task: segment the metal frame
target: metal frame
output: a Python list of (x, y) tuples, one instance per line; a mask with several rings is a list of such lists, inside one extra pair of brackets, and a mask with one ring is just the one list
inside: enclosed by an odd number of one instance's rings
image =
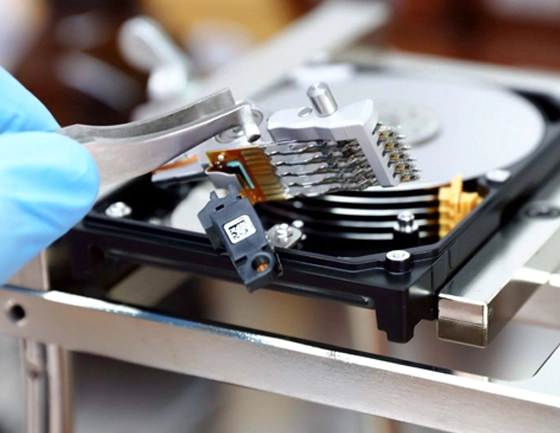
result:
[(442, 339), (479, 347), (487, 347), (490, 342), (513, 317), (538, 288), (546, 284), (555, 287), (559, 287), (558, 271), (560, 267), (560, 257), (557, 252), (560, 241), (560, 176), (556, 175), (525, 205), (509, 223), (492, 237), (476, 254), (446, 285), (439, 294), (438, 305), (438, 336)]
[[(506, 433), (537, 431), (542, 433), (557, 432), (560, 427), (560, 347), (556, 350), (532, 379), (518, 382), (507, 382), (450, 371), (435, 371), (430, 367), (408, 364), (378, 356), (322, 346), (303, 341), (262, 334), (256, 331), (240, 330), (224, 325), (218, 326), (171, 318), (120, 305), (56, 291), (47, 292), (6, 286), (0, 289), (0, 302), (6, 314), (0, 315), (0, 333), (24, 339), (32, 338), (61, 346), (68, 350), (96, 354), (160, 369), (197, 376), (337, 407), (459, 433), (487, 432)], [(18, 319), (11, 314), (14, 308), (21, 308), (25, 316)]]
[[(25, 388), (25, 428), (27, 433), (69, 433), (73, 431), (73, 418), (71, 364), (69, 354), (64, 348), (56, 345), (41, 343), (48, 340), (38, 340), (33, 336), (21, 340), (21, 353), (23, 365)], [(31, 261), (10, 280), (10, 284), (20, 285), (34, 289), (39, 292), (45, 292), (49, 290), (49, 281), (47, 265), (47, 253), (44, 251)], [(9, 302), (4, 305), (4, 310), (8, 315), (13, 313), (14, 304)]]

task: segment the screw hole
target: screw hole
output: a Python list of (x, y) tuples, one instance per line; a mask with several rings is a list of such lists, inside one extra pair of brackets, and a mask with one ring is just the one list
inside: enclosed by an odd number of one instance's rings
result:
[(8, 317), (12, 323), (16, 324), (20, 324), (25, 318), (26, 317), (26, 313), (24, 309), (21, 305), (17, 304), (15, 304), (10, 306), (7, 312)]
[(269, 267), (270, 263), (269, 258), (266, 256), (257, 256), (252, 262), (251, 264), (253, 268), (256, 272), (261, 273), (265, 272)]

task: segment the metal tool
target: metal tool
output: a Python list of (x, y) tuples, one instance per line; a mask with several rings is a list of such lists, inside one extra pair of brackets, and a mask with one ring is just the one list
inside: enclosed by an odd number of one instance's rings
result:
[(82, 143), (93, 156), (99, 169), (102, 186), (130, 179), (151, 172), (176, 157), (217, 135), (234, 127), (240, 127), (248, 141), (252, 142), (259, 138), (260, 133), (253, 116), (251, 106), (246, 103), (236, 103), (230, 91), (226, 89), (209, 96), (170, 114), (149, 120), (138, 121), (116, 126), (100, 126), (74, 125), (60, 129), (59, 133), (70, 137)]

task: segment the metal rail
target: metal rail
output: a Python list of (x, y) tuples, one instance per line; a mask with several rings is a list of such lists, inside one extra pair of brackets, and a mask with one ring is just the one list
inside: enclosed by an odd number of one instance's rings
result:
[[(30, 433), (73, 433), (73, 416), (71, 362), (68, 352), (63, 348), (52, 344), (46, 345), (31, 335), (29, 339), (21, 339), (21, 354), (23, 363), (25, 402), (25, 432)], [(47, 253), (43, 251), (16, 274), (9, 283), (23, 286), (34, 289), (38, 292), (44, 292), (49, 290), (49, 280), (47, 266)], [(16, 320), (25, 311), (20, 311), (16, 306), (9, 303), (4, 306), (11, 320)]]
[[(489, 378), (433, 369), (369, 355), (316, 345), (311, 343), (222, 326), (213, 326), (185, 320), (176, 319), (106, 302), (55, 291), (43, 292), (3, 286), (0, 290), (0, 303), (6, 312), (0, 316), (0, 333), (22, 338), (32, 338), (61, 346), (69, 350), (95, 354), (175, 372), (193, 375), (365, 413), (459, 433), (493, 432), (497, 433), (556, 432), (560, 430), (560, 349), (556, 350), (532, 380), (517, 382), (496, 381)], [(14, 314), (14, 307), (21, 314)]]
[(438, 335), (441, 339), (485, 348), (538, 288), (546, 284), (557, 287), (560, 281), (557, 272), (560, 267), (560, 256), (557, 252), (560, 241), (560, 176), (556, 175), (530, 200), (504, 228), (500, 229), (446, 285), (439, 294), (438, 305)]

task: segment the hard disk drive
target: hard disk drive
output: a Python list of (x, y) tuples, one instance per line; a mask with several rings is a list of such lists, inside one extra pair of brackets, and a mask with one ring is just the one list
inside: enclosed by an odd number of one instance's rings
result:
[[(399, 125), (418, 167), (422, 168), (421, 179), (389, 188), (373, 186), (363, 191), (347, 191), (258, 203), (255, 207), (270, 244), (279, 256), (283, 273), (264, 288), (335, 301), (376, 310), (379, 329), (386, 331), (389, 341), (409, 342), (419, 321), (437, 319), (437, 293), (484, 244), (494, 232), (504, 225), (536, 190), (550, 179), (560, 161), (560, 104), (548, 95), (462, 78), (437, 79), (420, 71), (413, 73), (398, 69), (369, 68), (346, 64), (333, 64), (305, 68), (251, 99), (270, 112), (309, 105), (305, 90), (318, 80), (328, 83), (340, 106), (365, 98), (373, 100), (381, 120), (386, 124)], [(215, 188), (202, 176), (193, 176), (180, 167), (176, 170), (157, 171), (121, 186), (102, 199), (83, 221), (70, 232), (67, 239), (71, 244), (73, 274), (80, 287), (94, 288), (97, 295), (139, 265), (146, 264), (167, 267), (208, 277), (239, 281), (239, 277), (227, 254), (214, 249), (196, 217)]]

